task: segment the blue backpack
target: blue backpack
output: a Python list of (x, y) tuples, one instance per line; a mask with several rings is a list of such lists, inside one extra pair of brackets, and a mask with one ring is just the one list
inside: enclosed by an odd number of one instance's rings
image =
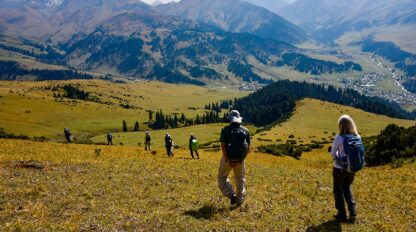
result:
[(343, 144), (344, 148), (345, 156), (341, 157), (340, 162), (344, 170), (349, 171), (347, 172), (353, 173), (357, 172), (362, 169), (365, 165), (364, 152), (364, 147), (361, 138), (356, 135), (342, 135), (344, 141)]

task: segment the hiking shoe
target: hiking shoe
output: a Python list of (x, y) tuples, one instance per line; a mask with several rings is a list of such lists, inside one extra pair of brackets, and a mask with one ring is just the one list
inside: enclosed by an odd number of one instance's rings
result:
[(239, 207), (241, 207), (243, 205), (244, 201), (242, 200), (238, 200), (237, 205)]
[(356, 218), (357, 214), (355, 213), (350, 213), (350, 218)]
[(234, 205), (238, 203), (238, 199), (236, 195), (233, 195), (230, 199), (230, 204), (233, 205)]
[(347, 219), (346, 215), (338, 214), (337, 214), (333, 216), (335, 219), (343, 221), (346, 221)]

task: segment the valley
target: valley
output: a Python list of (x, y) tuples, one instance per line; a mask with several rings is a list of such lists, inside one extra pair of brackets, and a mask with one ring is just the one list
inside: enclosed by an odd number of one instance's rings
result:
[[(416, 91), (416, 2), (411, 0), (122, 0), (1, 0), (0, 5), (0, 231), (350, 231), (416, 231)], [(335, 220), (334, 190), (338, 184), (345, 197), (350, 184), (336, 179), (354, 179), (352, 191), (358, 207), (347, 215), (340, 208)], [(228, 166), (236, 168), (230, 178), (241, 183), (247, 180), (247, 195), (244, 202), (242, 186), (239, 193), (226, 192), (223, 198), (219, 189), (227, 178), (221, 174)], [(232, 132), (239, 144), (220, 142), (221, 130), (233, 120), (241, 122), (251, 133), (238, 129)], [(338, 133), (348, 135), (333, 156), (329, 152)], [(238, 163), (229, 163), (235, 150), (244, 161), (248, 146), (246, 168)], [(357, 125), (359, 136), (355, 136), (354, 123), (346, 117), (338, 123), (340, 115), (350, 115)], [(151, 152), (144, 149), (147, 131), (151, 136)], [(189, 153), (190, 143), (201, 157), (195, 160)], [(223, 155), (222, 149), (227, 149), (219, 175), (218, 166)], [(363, 168), (354, 174), (348, 167)]]

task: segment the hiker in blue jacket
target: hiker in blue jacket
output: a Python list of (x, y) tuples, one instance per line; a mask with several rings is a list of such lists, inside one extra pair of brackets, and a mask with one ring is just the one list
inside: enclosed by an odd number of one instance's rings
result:
[(106, 138), (107, 136), (107, 145), (113, 145), (113, 140), (112, 142), (113, 138), (113, 137), (111, 133), (109, 132), (108, 131)]

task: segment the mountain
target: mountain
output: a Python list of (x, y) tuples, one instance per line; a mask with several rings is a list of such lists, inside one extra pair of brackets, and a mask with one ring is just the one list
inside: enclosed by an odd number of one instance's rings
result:
[(299, 26), (314, 38), (321, 41), (327, 42), (332, 41), (349, 32), (356, 31), (362, 31), (377, 28), (382, 28), (379, 30), (386, 30), (386, 27), (390, 27), (396, 25), (416, 25), (416, 1), (412, 0), (299, 0), (294, 3), (287, 6), (279, 10), (280, 15)]
[[(263, 38), (247, 33), (231, 33), (214, 26), (196, 21), (184, 19), (176, 16), (160, 15), (152, 13), (139, 13), (125, 12), (117, 15), (101, 24), (90, 33), (79, 33), (57, 46), (53, 44), (40, 44), (27, 40), (20, 40), (20, 44), (10, 42), (11, 38), (3, 37), (4, 42), (0, 40), (0, 49), (34, 59), (45, 63), (68, 66), (78, 70), (90, 71), (132, 78), (154, 79), (174, 83), (186, 83), (200, 85), (204, 85), (208, 83), (237, 84), (253, 82), (263, 84), (271, 83), (271, 79), (280, 79), (280, 74), (276, 71), (283, 67), (312, 75), (346, 72), (354, 70), (361, 71), (361, 66), (352, 62), (338, 63), (316, 59), (303, 54), (302, 51), (285, 42)], [(16, 73), (28, 73), (17, 66), (11, 73), (5, 72), (0, 74), (0, 78), (8, 79), (12, 76), (17, 79)], [(267, 70), (266, 76), (262, 70)], [(34, 76), (39, 74), (33, 71)]]
[[(203, 85), (208, 83), (235, 84), (255, 82), (265, 84), (282, 77), (278, 70), (283, 68), (317, 76), (326, 73), (337, 73), (353, 71), (361, 71), (361, 65), (351, 62), (340, 62), (326, 61), (310, 57), (289, 43), (299, 42), (301, 37), (305, 36), (301, 30), (273, 13), (255, 5), (234, 0), (219, 1), (189, 0), (152, 7), (137, 0), (66, 0), (62, 2), (44, 2), (44, 8), (40, 9), (19, 0), (1, 11), (7, 13), (0, 16), (6, 22), (1, 29), (7, 34), (18, 35), (19, 43), (12, 41), (13, 36), (0, 36), (0, 49), (21, 56), (45, 63), (62, 66), (66, 66), (76, 69), (132, 78), (156, 79), (167, 82)], [(1, 73), (0, 78), (18, 79), (18, 73), (38, 75), (36, 69), (23, 71), (24, 65), (16, 65), (11, 74), (7, 70)], [(178, 15), (162, 12), (162, 9), (179, 9), (175, 6), (184, 7), (190, 10)], [(202, 12), (193, 17), (186, 16), (192, 12)], [(202, 11), (204, 4), (208, 10)], [(241, 31), (250, 33), (232, 32)]]
[(277, 14), (278, 14), (278, 10), (289, 5), (286, 1), (282, 0), (242, 0), (243, 2), (247, 2), (264, 8), (268, 10)]
[(59, 42), (67, 40), (74, 34), (82, 32), (89, 33), (95, 29), (98, 25), (111, 18), (121, 13), (131, 11), (139, 13), (147, 13), (152, 11), (150, 6), (138, 0), (90, 0), (86, 1), (80, 0), (44, 0), (40, 1), (24, 0), (18, 0), (14, 1), (8, 0), (0, 6), (0, 24), (0, 33), (11, 35), (15, 35), (33, 39), (44, 40), (48, 39)]
[(9, 8), (9, 9), (21, 7), (23, 5), (25, 5), (40, 9), (45, 8), (57, 6), (61, 4), (65, 1), (63, 0), (4, 0), (0, 2), (0, 7), (3, 8)]
[[(119, 73), (129, 76), (162, 80), (168, 82), (188, 83), (201, 85), (210, 80), (230, 82), (243, 79), (243, 81), (264, 83), (268, 82), (253, 72), (247, 58), (252, 57), (266, 63), (273, 64), (274, 60), (283, 52), (296, 49), (288, 44), (272, 40), (268, 40), (249, 34), (233, 34), (203, 23), (184, 19), (174, 16), (165, 16), (149, 14), (123, 13), (109, 20), (90, 34), (80, 38), (76, 38), (61, 46), (66, 52), (66, 62), (81, 69), (92, 70), (103, 70), (115, 74)], [(238, 73), (241, 68), (246, 73)]]
[(161, 14), (168, 14), (206, 23), (216, 26), (226, 31), (244, 33), (250, 33), (268, 39), (272, 39), (286, 42), (292, 44), (298, 43), (307, 40), (307, 35), (298, 27), (279, 16), (263, 8), (246, 2), (242, 2), (238, 0), (183, 0), (179, 2), (155, 6), (154, 9)]

